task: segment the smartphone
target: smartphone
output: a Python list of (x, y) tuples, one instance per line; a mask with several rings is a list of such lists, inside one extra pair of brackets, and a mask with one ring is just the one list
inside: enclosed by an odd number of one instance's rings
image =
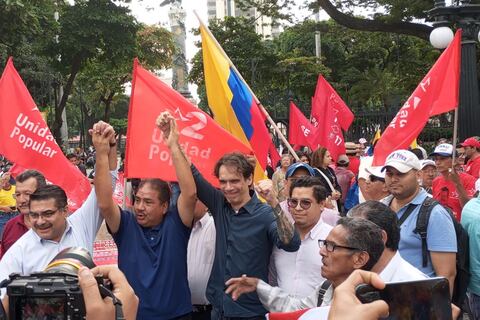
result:
[(377, 300), (384, 300), (389, 306), (389, 316), (382, 319), (397, 320), (410, 320), (408, 319), (423, 320), (451, 320), (452, 315), (448, 279), (441, 277), (427, 279), (414, 281), (386, 283), (386, 287), (382, 290), (376, 289), (370, 285), (362, 284), (356, 287), (356, 297), (363, 303), (368, 303)]

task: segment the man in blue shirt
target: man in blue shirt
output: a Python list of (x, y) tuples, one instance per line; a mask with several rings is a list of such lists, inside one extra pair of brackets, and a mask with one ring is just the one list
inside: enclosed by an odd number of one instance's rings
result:
[(140, 300), (137, 319), (189, 319), (192, 309), (187, 277), (187, 246), (193, 220), (194, 207), (196, 202), (196, 188), (188, 163), (178, 141), (178, 134), (174, 118), (167, 112), (163, 112), (157, 120), (157, 126), (162, 130), (165, 141), (172, 153), (172, 158), (181, 192), (175, 206), (169, 206), (171, 192), (168, 183), (159, 179), (142, 179), (135, 197), (134, 212), (121, 210), (112, 199), (112, 191), (106, 157), (109, 144), (110, 128), (107, 124), (102, 123), (94, 127), (92, 135), (96, 153), (96, 168), (95, 183), (99, 206), (109, 229), (118, 247), (118, 263)]
[[(432, 210), (427, 229), (427, 247), (429, 254), (427, 266), (422, 267), (422, 242), (419, 234), (414, 232), (420, 208), (423, 202), (429, 195), (419, 184), (421, 177), (421, 164), (418, 158), (411, 152), (407, 150), (398, 150), (393, 152), (387, 157), (383, 170), (385, 170), (385, 183), (391, 195), (383, 200), (396, 214), (401, 224), (401, 233), (399, 247), (399, 252), (404, 259), (428, 276), (442, 276), (448, 278), (450, 285), (450, 292), (452, 293), (454, 280), (456, 275), (456, 256), (457, 248), (456, 235), (453, 222), (446, 209), (437, 204)], [(407, 212), (406, 218), (401, 218)]]
[(474, 198), (467, 203), (462, 210), (461, 221), (462, 225), (469, 235), (469, 241), (470, 271), (471, 275), (468, 288), (468, 300), (473, 319), (480, 319), (480, 198)]
[[(253, 181), (253, 166), (244, 155), (237, 153), (231, 153), (223, 156), (216, 164), (214, 172), (219, 181), (219, 190), (206, 181), (194, 166), (191, 167), (193, 174), (199, 199), (208, 207), (214, 219), (216, 230), (216, 247), (214, 262), (207, 288), (207, 298), (213, 307), (212, 314), (212, 319), (263, 319), (266, 312), (255, 293), (246, 294), (235, 301), (225, 293), (225, 282), (232, 277), (239, 277), (244, 274), (267, 281), (269, 261), (273, 246), (292, 252), (298, 250), (301, 241), (298, 234), (283, 212), (279, 205), (273, 208), (261, 202), (250, 188)], [(172, 151), (172, 155), (180, 150)]]

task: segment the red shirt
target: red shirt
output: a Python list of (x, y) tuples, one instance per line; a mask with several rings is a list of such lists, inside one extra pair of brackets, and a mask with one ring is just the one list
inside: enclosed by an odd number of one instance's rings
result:
[[(442, 174), (433, 180), (432, 185), (433, 198), (440, 202), (444, 206), (450, 208), (458, 221), (460, 221), (462, 208), (460, 202), (458, 193), (454, 184), (451, 180), (446, 180)], [(461, 183), (465, 189), (468, 196), (472, 197), (476, 192), (475, 187), (475, 183), (477, 179), (470, 175), (465, 173), (459, 172), (459, 176)]]
[(474, 159), (470, 159), (465, 166), (465, 172), (476, 178), (479, 178), (480, 176), (480, 156), (478, 156)]
[(29, 229), (24, 222), (24, 214), (20, 214), (14, 218), (9, 220), (6, 224), (3, 231), (2, 240), (0, 246), (0, 260), (6, 252), (22, 235), (26, 233)]

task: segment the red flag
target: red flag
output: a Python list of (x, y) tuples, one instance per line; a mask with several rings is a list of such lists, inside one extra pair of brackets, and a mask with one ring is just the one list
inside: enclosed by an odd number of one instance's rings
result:
[(274, 170), (279, 160), (280, 162), (281, 158), (277, 150), (273, 141), (272, 139), (271, 141), (268, 152), (269, 152), (270, 165)]
[(35, 169), (43, 173), (46, 179), (64, 189), (68, 197), (70, 209), (78, 208), (88, 196), (91, 188), (88, 180), (64, 155), (57, 144), (42, 116), (29, 93), (25, 85), (14, 67), (12, 59), (10, 57), (0, 80), (0, 135), (2, 139), (0, 146), (0, 153), (19, 166), (24, 168)]
[(448, 47), (442, 54), (408, 99), (388, 126), (375, 146), (373, 165), (378, 166), (383, 165), (387, 156), (396, 149), (406, 149), (418, 136), (424, 127), (430, 117), (442, 113), (455, 109), (458, 105), (461, 50), (461, 28), (456, 33), (455, 37)]
[(298, 108), (293, 102), (290, 102), (289, 129), (289, 142), (298, 146), (307, 146), (314, 151), (319, 145), (315, 143), (316, 141), (317, 129), (313, 126)]
[(134, 65), (132, 87), (128, 119), (126, 155), (125, 178), (159, 178), (169, 181), (175, 181), (176, 177), (169, 149), (164, 143), (161, 131), (155, 126), (155, 120), (160, 113), (167, 110), (176, 118), (180, 137), (180, 143), (185, 153), (209, 182), (218, 186), (218, 181), (213, 175), (213, 169), (216, 161), (226, 153), (236, 151), (248, 154), (252, 153), (251, 149), (246, 146), (227, 132), (205, 113), (193, 105), (181, 95), (139, 65), (136, 59)]
[(347, 131), (354, 119), (354, 115), (332, 86), (326, 81), (322, 75), (319, 75), (315, 92), (312, 102), (311, 121), (317, 128), (319, 120), (325, 118), (328, 107), (336, 110), (335, 113), (338, 119), (338, 123), (342, 129)]
[[(338, 158), (339, 155), (346, 153), (344, 140), (341, 126), (339, 122), (339, 117), (341, 117), (342, 113), (346, 113), (342, 104), (345, 105), (338, 96), (324, 79), (320, 76), (312, 103), (312, 122), (317, 129), (317, 134), (315, 142), (324, 147), (329, 151), (334, 161)], [(351, 113), (349, 109), (345, 106), (347, 110)], [(349, 126), (351, 122), (350, 119), (348, 124)], [(344, 116), (343, 121), (346, 121)], [(351, 118), (353, 120), (353, 113)], [(346, 118), (350, 118), (348, 115)]]

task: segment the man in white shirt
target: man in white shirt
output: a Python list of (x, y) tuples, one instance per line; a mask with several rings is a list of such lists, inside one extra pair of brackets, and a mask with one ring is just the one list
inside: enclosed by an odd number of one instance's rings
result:
[(340, 284), (356, 269), (370, 270), (380, 257), (385, 248), (382, 238), (382, 230), (375, 224), (364, 219), (340, 218), (336, 227), (331, 230), (326, 239), (318, 241), (323, 264), (321, 268), (321, 275), (329, 281), (331, 285), (326, 287), (322, 285), (318, 287), (307, 296), (303, 298), (294, 297), (278, 287), (273, 287), (262, 281), (245, 275), (239, 278), (233, 278), (227, 281), (227, 293), (231, 293), (234, 300), (244, 293), (256, 291), (264, 307), (271, 312), (285, 312), (320, 306), (329, 306), (333, 295), (333, 289)]
[(327, 191), (318, 178), (309, 176), (303, 176), (292, 181), (290, 185), (289, 196), (287, 200), (289, 211), (294, 220), (294, 224), (300, 235), (301, 243), (299, 250), (295, 252), (286, 252), (285, 250), (274, 248), (272, 254), (270, 263), (274, 268), (277, 286), (295, 297), (304, 297), (311, 293), (318, 286), (322, 284), (325, 279), (318, 271), (322, 268), (322, 258), (318, 253), (318, 240), (325, 239), (333, 227), (325, 223), (321, 218), (327, 196)]
[[(52, 185), (39, 186), (30, 196), (29, 211), (29, 220), (32, 228), (16, 241), (5, 254), (0, 262), (0, 282), (8, 278), (11, 273), (19, 273), (24, 276), (36, 271), (42, 271), (53, 258), (62, 250), (69, 247), (82, 247), (86, 249), (93, 255), (93, 243), (103, 220), (100, 214), (96, 196), (93, 188), (82, 206), (69, 216), (66, 192), (58, 186)], [(113, 127), (109, 126), (104, 129), (103, 133), (111, 137), (109, 159), (110, 170), (116, 170), (116, 148)], [(116, 171), (112, 171), (112, 184), (116, 184)], [(2, 298), (6, 290), (2, 289)]]
[(208, 213), (208, 209), (201, 201), (197, 200), (194, 213), (194, 222), (188, 244), (187, 251), (188, 282), (191, 293), (192, 305), (193, 307), (192, 320), (209, 320), (211, 317), (211, 311), (212, 307), (206, 297), (206, 290), (212, 267), (215, 253), (216, 233), (213, 217)]

